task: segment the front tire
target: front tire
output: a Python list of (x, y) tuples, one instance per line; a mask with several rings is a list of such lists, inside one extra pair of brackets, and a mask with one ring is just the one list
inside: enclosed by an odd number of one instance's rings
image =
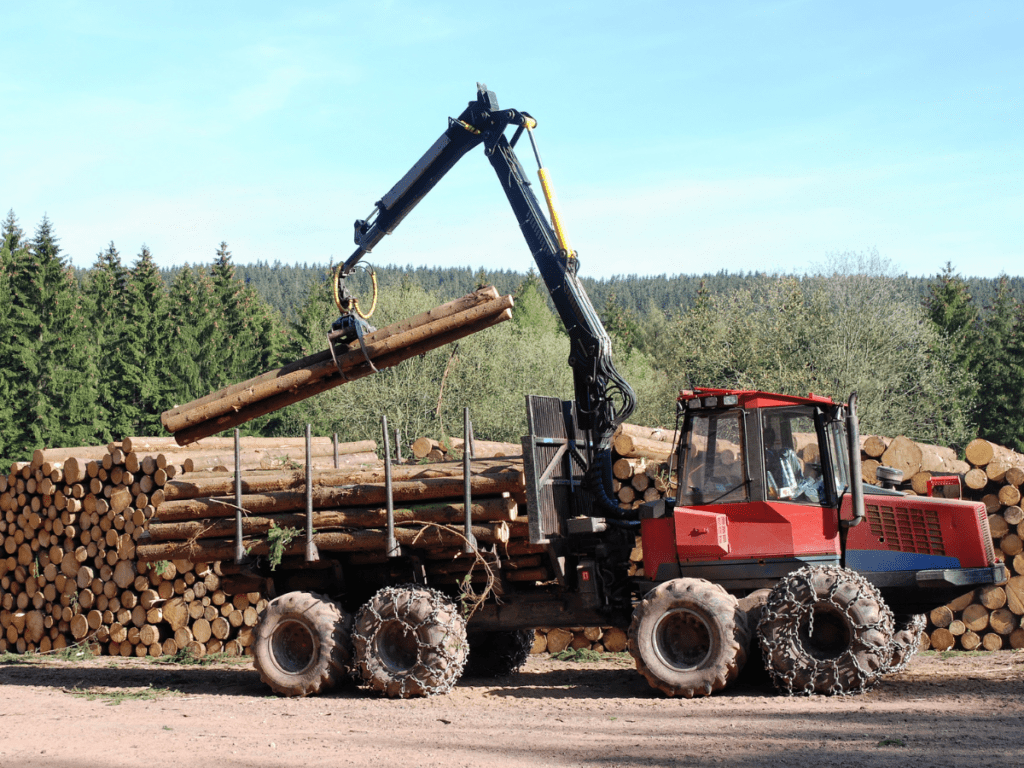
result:
[(465, 669), (465, 676), (496, 678), (519, 672), (528, 660), (534, 640), (534, 630), (514, 630), (512, 631), (499, 631), (473, 632), (468, 635), (469, 653)]
[(721, 587), (705, 580), (684, 578), (665, 582), (649, 592), (635, 610), (628, 636), (628, 647), (639, 671), (652, 686), (670, 696), (705, 696), (725, 688), (734, 681), (745, 663), (750, 636), (745, 613), (741, 610), (736, 599)]
[(365, 685), (391, 698), (406, 698), (446, 693), (453, 687), (463, 672), (468, 652), (465, 621), (452, 601), (438, 591), (417, 585), (404, 585), (380, 589), (362, 608), (356, 618), (353, 631), (354, 656), (358, 674)]
[(877, 589), (859, 574), (838, 566), (803, 567), (782, 579), (770, 593), (757, 629), (766, 665), (776, 688), (786, 694), (840, 694), (861, 693), (872, 687), (887, 670), (892, 656), (893, 617)]
[(303, 592), (292, 592), (274, 599), (269, 604), (257, 628), (253, 647), (254, 665), (262, 680), (278, 694), (285, 696), (305, 696), (319, 693), (331, 687), (349, 674), (351, 662), (350, 645), (351, 617), (338, 604), (319, 594)]

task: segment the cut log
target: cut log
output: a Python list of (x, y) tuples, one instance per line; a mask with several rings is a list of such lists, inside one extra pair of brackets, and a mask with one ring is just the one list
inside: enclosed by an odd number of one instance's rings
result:
[[(154, 522), (149, 525), (147, 543), (196, 539), (230, 537), (235, 531), (236, 521), (232, 518), (208, 519), (165, 523)], [(312, 526), (318, 531), (336, 530), (346, 528), (381, 528), (387, 526), (387, 512), (385, 508), (353, 508), (334, 510), (319, 510), (314, 513)], [(397, 524), (407, 524), (415, 522), (427, 522), (443, 524), (458, 524), (464, 521), (464, 504), (436, 504), (394, 509), (394, 519)], [(304, 529), (305, 513), (279, 513), (265, 516), (246, 515), (243, 519), (242, 531), (245, 536), (265, 534), (271, 527)], [(500, 497), (491, 499), (481, 499), (472, 505), (472, 520), (478, 523), (516, 520), (518, 505), (512, 498)]]
[[(485, 302), (461, 311), (415, 324), (409, 321), (392, 325), (367, 335), (362, 346), (353, 342), (355, 348), (338, 356), (336, 366), (329, 350), (297, 367), (291, 366), (267, 374), (220, 392), (163, 414), (161, 420), (167, 432), (178, 433), (208, 423), (217, 427), (210, 435), (223, 429), (221, 418), (233, 413), (237, 415), (254, 405), (290, 393), (293, 397), (308, 388), (313, 394), (323, 390), (315, 385), (330, 381), (328, 388), (345, 382), (374, 371), (366, 363), (367, 356), (378, 370), (398, 363), (411, 356), (407, 350), (419, 355), (425, 345), (430, 348), (443, 345), (447, 336), (460, 332), (466, 336), (477, 325), (511, 313), (512, 297), (504, 297)], [(192, 430), (187, 440), (179, 440), (180, 445), (208, 435)], [(339, 374), (338, 367), (345, 371), (345, 379)]]
[(965, 452), (966, 458), (969, 463), (976, 467), (982, 467), (988, 464), (992, 460), (994, 453), (993, 445), (984, 439), (979, 438), (970, 442), (967, 446)]
[(998, 514), (990, 514), (988, 518), (990, 537), (995, 540), (998, 540), (1009, 532), (1009, 527), (1004, 517)]
[(1012, 612), (1005, 608), (999, 608), (992, 611), (989, 618), (989, 626), (995, 633), (1005, 636), (1011, 634), (1014, 629), (1020, 626), (1020, 621)]
[[(339, 487), (316, 487), (313, 492), (313, 508), (320, 509), (348, 506), (370, 507), (386, 503), (384, 485), (362, 484)], [(169, 522), (231, 516), (235, 514), (234, 497), (221, 498), (204, 498), (165, 502), (159, 508), (159, 522)], [(463, 494), (463, 482), (461, 478), (442, 477), (423, 480), (408, 480), (393, 483), (393, 498), (395, 502), (404, 503), (436, 499), (461, 498)], [(251, 514), (264, 514), (305, 509), (305, 494), (297, 491), (281, 491), (272, 493), (242, 495), (242, 507)], [(523, 472), (513, 470), (493, 474), (476, 475), (471, 478), (471, 489), (473, 496), (496, 496), (504, 493), (523, 494), (525, 487)]]
[(982, 644), (985, 650), (992, 651), (1000, 650), (1003, 646), (1003, 637), (997, 633), (989, 632), (982, 637)]
[(573, 633), (567, 630), (559, 628), (555, 628), (548, 631), (547, 636), (547, 651), (550, 653), (558, 653), (568, 648), (573, 638)]
[[(214, 496), (230, 495), (234, 493), (234, 473), (191, 474), (167, 482), (163, 488), (165, 501)], [(280, 471), (258, 472), (253, 471), (242, 474), (242, 494), (261, 493), (301, 488), (305, 486), (305, 471)], [(348, 468), (336, 470), (313, 467), (313, 484), (320, 486), (334, 486), (385, 482), (383, 469), (367, 470)], [(446, 462), (429, 466), (417, 465), (399, 465), (393, 467), (393, 481), (431, 479), (442, 477), (463, 477), (463, 462)], [(514, 459), (484, 459), (471, 461), (470, 474), (491, 474), (510, 469), (522, 469), (522, 461)]]
[(954, 647), (956, 639), (946, 628), (937, 628), (930, 633), (930, 645), (933, 650), (942, 651), (948, 650)]
[(861, 448), (862, 452), (866, 457), (874, 459), (879, 459), (883, 454), (887, 446), (885, 438), (875, 435), (862, 436), (862, 443)]
[(941, 605), (937, 608), (933, 609), (929, 617), (932, 623), (936, 628), (941, 629), (948, 628), (953, 619), (953, 612), (945, 605)]
[[(223, 397), (235, 394), (260, 383), (271, 381), (289, 373), (311, 365), (321, 359), (331, 359), (330, 350), (325, 350), (292, 363), (282, 368), (267, 372), (254, 378), (225, 388), (197, 399), (188, 404), (176, 406), (166, 413), (175, 415), (199, 405), (207, 404)], [(498, 291), (492, 286), (487, 286), (463, 297), (439, 306), (387, 328), (408, 329), (422, 325), (429, 321), (461, 311), (498, 298)]]
[(989, 611), (982, 605), (978, 603), (973, 603), (964, 609), (962, 615), (962, 620), (967, 628), (973, 631), (980, 633), (988, 627), (989, 623)]
[[(137, 547), (137, 558), (141, 563), (179, 558), (193, 558), (198, 561), (228, 560), (234, 557), (235, 542), (228, 539), (204, 539), (184, 543), (172, 542), (141, 544)], [(315, 533), (313, 539), (319, 549), (326, 551), (350, 552), (357, 551), (383, 551), (386, 546), (386, 533), (378, 530)], [(428, 527), (418, 530), (396, 528), (395, 534), (399, 545), (425, 549), (461, 546), (464, 540), (459, 528)], [(471, 530), (478, 541), (486, 543), (502, 543), (508, 540), (507, 524), (495, 523), (488, 526), (476, 525)], [(264, 539), (246, 538), (242, 544), (251, 555), (266, 555), (270, 553), (269, 543)], [(284, 555), (298, 555), (305, 552), (305, 540), (301, 535), (285, 550)]]
[(1006, 607), (1014, 614), (1020, 616), (1024, 615), (1024, 575), (1018, 575), (1010, 578), (1005, 586), (1005, 592), (1007, 599)]
[(1016, 526), (1023, 522), (1024, 522), (1024, 511), (1019, 505), (1015, 505), (1009, 506), (1001, 512), (1008, 525)]
[(651, 440), (672, 443), (675, 437), (674, 429), (658, 427), (652, 427), (623, 423), (616, 429), (616, 434), (626, 434)]
[(893, 439), (882, 456), (881, 463), (886, 466), (901, 470), (905, 479), (913, 477), (921, 469), (922, 452), (919, 445), (905, 436), (899, 436)]
[(627, 646), (627, 637), (626, 632), (619, 628), (615, 627), (605, 629), (602, 639), (602, 643), (607, 651), (612, 652), (622, 652), (626, 650)]
[(1001, 538), (999, 542), (999, 548), (1009, 559), (1023, 552), (1024, 550), (1024, 545), (1020, 536), (1015, 533), (1008, 533)]
[(621, 456), (633, 458), (645, 458), (660, 462), (668, 460), (672, 453), (672, 443), (647, 439), (623, 433), (618, 433), (613, 438), (613, 446), (616, 452)]
[(972, 631), (966, 631), (959, 639), (960, 646), (967, 651), (972, 651), (978, 648), (981, 644), (981, 637), (976, 633)]
[(984, 470), (975, 467), (965, 474), (964, 481), (965, 485), (972, 490), (982, 490), (988, 483), (988, 478)]
[(1003, 608), (1007, 602), (1007, 594), (1003, 587), (994, 585), (988, 585), (977, 590), (977, 599), (983, 606), (991, 611), (997, 609)]

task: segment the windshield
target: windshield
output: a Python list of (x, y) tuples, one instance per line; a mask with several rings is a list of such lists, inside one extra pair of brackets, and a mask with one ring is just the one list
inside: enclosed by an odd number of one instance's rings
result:
[(680, 503), (694, 506), (727, 502), (731, 503), (749, 501), (749, 492), (744, 469), (742, 415), (739, 411), (692, 414), (689, 432), (689, 443), (685, 448), (680, 474)]

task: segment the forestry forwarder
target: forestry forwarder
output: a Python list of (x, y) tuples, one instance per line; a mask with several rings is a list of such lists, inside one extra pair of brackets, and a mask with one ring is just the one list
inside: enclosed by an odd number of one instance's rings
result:
[[(825, 398), (724, 390), (685, 391), (678, 399), (679, 439), (674, 451), (679, 496), (623, 511), (612, 498), (610, 438), (634, 407), (634, 394), (612, 365), (610, 340), (576, 275), (577, 261), (561, 227), (545, 169), (538, 170), (551, 221), (546, 219), (513, 149), (525, 131), (533, 146), (534, 119), (525, 112), (499, 109), (495, 95), (480, 85), (477, 96), (422, 158), (355, 228), (356, 250), (334, 275), (342, 315), (331, 333), (331, 345), (359, 340), (365, 325), (343, 283), (360, 261), (471, 148), (483, 143), (570, 338), (576, 401), (528, 396), (529, 435), (523, 438), (530, 542), (542, 547), (556, 577), (550, 583), (506, 582), (473, 610), (466, 627), (457, 587), (431, 584), (416, 553), (396, 550), (383, 563), (337, 555), (315, 568), (285, 566), (273, 574), (277, 593), (260, 622), (254, 646), (255, 663), (263, 679), (280, 694), (306, 696), (353, 674), (366, 685), (395, 698), (445, 692), (460, 678), (469, 652), (474, 667), (494, 673), (513, 671), (524, 663), (535, 626), (629, 626), (628, 648), (648, 683), (670, 695), (706, 695), (729, 686), (744, 665), (755, 631), (774, 684), (785, 693), (851, 693), (866, 690), (884, 673), (902, 668), (917, 648), (925, 612), (973, 588), (1006, 580), (1005, 566), (995, 560), (983, 504), (942, 498), (912, 497), (887, 489), (861, 486), (855, 395), (847, 407)], [(644, 578), (627, 575), (637, 531), (643, 536)]]

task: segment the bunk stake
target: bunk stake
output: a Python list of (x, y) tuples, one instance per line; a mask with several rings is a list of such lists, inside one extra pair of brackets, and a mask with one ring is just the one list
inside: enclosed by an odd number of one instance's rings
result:
[(312, 525), (313, 517), (312, 488), (312, 460), (311, 437), (311, 425), (307, 423), (305, 434), (305, 481), (306, 521), (306, 547), (305, 558), (306, 562), (317, 562), (319, 558), (317, 547), (313, 540), (313, 529)]
[(381, 418), (383, 441), (383, 451), (385, 466), (385, 484), (387, 527), (387, 536), (386, 553), (388, 557), (398, 557), (400, 553), (395, 537), (394, 508), (392, 477), (392, 468), (387, 421), (385, 414)]
[(242, 521), (242, 502), (240, 444), (240, 430), (236, 427), (234, 431), (235, 487), (235, 538), (236, 542), (235, 555), (235, 561), (238, 565), (243, 561), (245, 554), (243, 544)]
[(476, 550), (477, 542), (472, 532), (471, 464), (472, 452), (472, 433), (468, 406), (464, 410), (464, 434), (463, 457), (464, 485), (464, 535), (466, 540), (463, 546), (464, 553), (469, 554)]

